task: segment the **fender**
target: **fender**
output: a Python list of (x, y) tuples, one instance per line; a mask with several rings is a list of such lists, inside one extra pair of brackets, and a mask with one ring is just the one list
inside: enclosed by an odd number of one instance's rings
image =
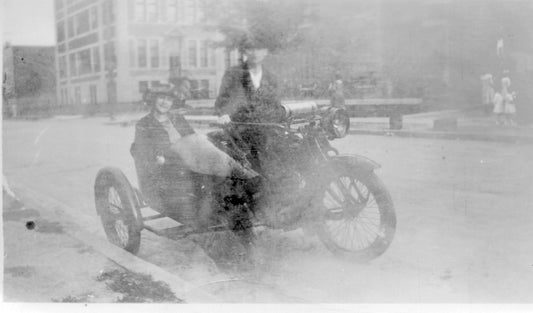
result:
[(330, 160), (331, 164), (341, 163), (350, 164), (363, 171), (367, 172), (371, 172), (382, 167), (380, 164), (366, 157), (359, 155), (339, 155), (337, 156), (332, 156)]

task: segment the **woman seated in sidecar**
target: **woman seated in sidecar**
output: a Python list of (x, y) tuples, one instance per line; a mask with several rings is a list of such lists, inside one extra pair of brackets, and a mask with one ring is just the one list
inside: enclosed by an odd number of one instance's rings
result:
[(191, 173), (187, 171), (183, 162), (178, 155), (170, 150), (171, 145), (183, 137), (196, 133), (180, 112), (171, 111), (174, 97), (171, 87), (160, 87), (159, 89), (150, 91), (145, 98), (146, 103), (151, 107), (150, 113), (142, 118), (136, 125), (134, 142), (131, 148), (131, 153), (134, 159), (141, 191), (145, 200), (153, 209), (188, 224), (190, 217), (185, 213), (194, 211), (195, 204), (187, 194), (194, 193), (196, 187)]
[(246, 170), (228, 155), (217, 148), (204, 136), (197, 134), (182, 114), (184, 109), (172, 107), (174, 100), (173, 88), (169, 86), (164, 86), (157, 89), (151, 90), (146, 98), (146, 102), (151, 108), (150, 113), (143, 117), (136, 125), (134, 142), (131, 147), (131, 153), (134, 159), (140, 187), (143, 197), (151, 208), (193, 228), (199, 227), (210, 213), (212, 205), (211, 201), (210, 188), (213, 176), (226, 177), (237, 172), (247, 177), (252, 177), (256, 174)]

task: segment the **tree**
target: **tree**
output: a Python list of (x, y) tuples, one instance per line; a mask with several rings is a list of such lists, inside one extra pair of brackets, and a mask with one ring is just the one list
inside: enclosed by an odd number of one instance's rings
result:
[(225, 38), (217, 44), (231, 50), (238, 49), (244, 37), (249, 36), (264, 45), (271, 51), (276, 51), (295, 46), (301, 40), (302, 30), (302, 26), (307, 22), (309, 2), (304, 0), (295, 0), (291, 1), (277, 0), (203, 0), (202, 2), (206, 20), (209, 21), (210, 27), (215, 27)]

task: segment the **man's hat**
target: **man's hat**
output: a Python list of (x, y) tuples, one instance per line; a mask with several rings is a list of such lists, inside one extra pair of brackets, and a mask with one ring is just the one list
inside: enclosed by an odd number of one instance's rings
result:
[(264, 36), (256, 35), (253, 34), (249, 31), (244, 31), (241, 35), (238, 41), (238, 48), (242, 51), (252, 49), (266, 49), (270, 50), (271, 47), (269, 45), (266, 39), (261, 37), (265, 37)]

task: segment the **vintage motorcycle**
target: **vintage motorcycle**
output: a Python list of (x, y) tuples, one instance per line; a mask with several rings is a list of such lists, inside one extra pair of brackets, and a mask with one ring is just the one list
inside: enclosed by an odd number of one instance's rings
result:
[[(374, 171), (380, 167), (376, 162), (359, 155), (342, 155), (330, 144), (331, 140), (345, 137), (351, 124), (345, 109), (332, 107), (320, 108), (313, 102), (285, 103), (286, 123), (280, 124), (271, 123), (250, 125), (236, 123), (227, 125), (220, 130), (210, 132), (207, 136), (213, 144), (251, 172), (258, 173), (253, 177), (210, 177), (204, 174), (192, 173), (201, 182), (210, 182), (194, 189), (190, 196), (199, 199), (209, 198), (209, 214), (185, 208), (177, 214), (169, 214), (167, 209), (154, 209), (143, 199), (142, 192), (133, 187), (119, 169), (107, 167), (98, 172), (95, 183), (95, 200), (97, 212), (100, 216), (107, 236), (112, 243), (133, 253), (139, 251), (141, 230), (145, 229), (172, 239), (179, 239), (192, 234), (228, 231), (228, 212), (248, 211), (254, 226), (264, 226), (288, 231), (303, 228), (307, 230), (305, 234), (316, 234), (328, 250), (341, 257), (360, 262), (368, 261), (384, 253), (393, 240), (396, 227), (396, 217), (393, 202), (389, 193)], [(256, 153), (255, 158), (261, 161), (261, 169), (257, 171), (252, 170), (253, 159), (245, 144), (235, 136), (235, 128), (251, 126), (262, 131), (267, 139), (264, 150)], [(173, 220), (177, 224), (164, 228), (152, 227), (151, 222), (167, 218)], [(189, 227), (191, 220), (202, 227)]]

